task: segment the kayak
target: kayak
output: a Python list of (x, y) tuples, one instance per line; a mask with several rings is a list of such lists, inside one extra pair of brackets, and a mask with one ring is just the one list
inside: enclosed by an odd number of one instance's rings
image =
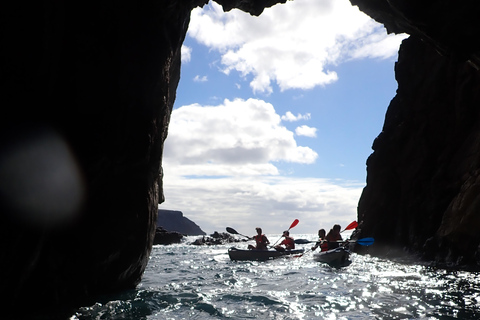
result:
[(304, 252), (304, 249), (298, 249), (281, 251), (271, 250), (250, 250), (238, 249), (234, 247), (228, 248), (228, 253), (231, 260), (236, 261), (264, 261), (296, 254), (300, 254)]
[(348, 266), (353, 262), (349, 259), (351, 251), (344, 247), (339, 247), (337, 248), (326, 251), (315, 253), (313, 256), (314, 261), (325, 263), (332, 267), (336, 268), (340, 268)]

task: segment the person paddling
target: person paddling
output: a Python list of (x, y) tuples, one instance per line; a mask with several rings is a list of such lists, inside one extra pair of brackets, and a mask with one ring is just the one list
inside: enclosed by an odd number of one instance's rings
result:
[(250, 245), (248, 245), (248, 249), (253, 250), (253, 249), (258, 250), (268, 250), (267, 245), (270, 244), (270, 243), (267, 237), (263, 234), (262, 233), (262, 229), (258, 227), (256, 229), (257, 235), (254, 236), (249, 239), (251, 239), (256, 241), (256, 246)]
[[(295, 243), (293, 238), (289, 236), (289, 231), (287, 230), (288, 231), (284, 231), (282, 236), (285, 238), (280, 244), (274, 247), (277, 251), (280, 251), (291, 250), (295, 249)], [(285, 247), (285, 248), (281, 246), (284, 245)]]
[(325, 229), (320, 229), (318, 232), (318, 236), (319, 238), (315, 245), (310, 249), (313, 251), (317, 248), (320, 247), (321, 251), (327, 251), (328, 249), (328, 244), (325, 237), (326, 237), (326, 233)]
[(329, 250), (332, 249), (339, 247), (339, 243), (337, 241), (342, 240), (344, 240), (343, 239), (340, 233), (341, 227), (340, 225), (336, 224), (335, 224), (331, 230), (329, 232), (326, 237), (326, 239), (328, 243), (328, 248)]

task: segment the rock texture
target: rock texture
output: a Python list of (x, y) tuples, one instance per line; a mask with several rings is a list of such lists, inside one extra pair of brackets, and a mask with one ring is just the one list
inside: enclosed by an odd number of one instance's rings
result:
[(180, 233), (184, 235), (207, 235), (196, 223), (185, 217), (181, 211), (159, 209), (158, 211), (157, 226), (162, 227), (169, 231), (175, 231)]
[(480, 12), (480, 4), (474, 0), (460, 3), (453, 1), (372, 1), (350, 0), (378, 21), (384, 23), (390, 32), (405, 32), (411, 35), (401, 46), (395, 70), (398, 87), (397, 94), (388, 108), (383, 129), (373, 144), (373, 153), (367, 161), (367, 185), (359, 201), (358, 220), (362, 222), (362, 234), (375, 237), (377, 243), (368, 250), (371, 254), (398, 254), (397, 249), (418, 253), (425, 259), (435, 261), (439, 266), (479, 268), (480, 248), (480, 178), (480, 75), (478, 69), (480, 43), (477, 39), (480, 32), (480, 20), (476, 18)]
[(432, 46), (443, 55), (453, 55), (464, 61), (469, 61), (478, 67), (480, 60), (480, 43), (476, 40), (480, 35), (480, 24), (478, 17), (480, 10), (480, 4), (474, 0), (465, 0), (460, 3), (454, 0), (431, 0), (427, 1), (405, 0), (349, 0), (353, 5), (357, 5), (361, 10), (385, 26), (388, 32), (395, 33), (405, 33), (418, 37)]
[(201, 238), (196, 239), (195, 241), (190, 244), (195, 245), (218, 245), (230, 243), (244, 242), (248, 241), (244, 239), (240, 240), (229, 234), (224, 232), (220, 233), (216, 231), (214, 233), (207, 237), (204, 236)]
[(439, 55), (432, 47), (412, 36), (402, 44), (395, 70), (399, 88), (388, 109), (383, 130), (373, 143), (374, 152), (367, 161), (367, 184), (359, 203), (359, 221), (363, 221), (361, 232), (375, 237), (378, 249), (385, 250), (382, 246), (404, 247), (422, 253), (441, 262), (474, 263), (474, 255), (480, 239), (478, 232), (478, 189), (480, 126), (479, 96), (480, 92), (480, 74), (467, 63)]
[[(140, 2), (124, 1), (69, 2), (37, 1), (29, 3), (10, 1), (2, 3), (0, 12), (1, 36), (1, 101), (4, 112), (0, 118), (0, 142), (1, 288), (7, 295), (2, 301), (3, 310), (35, 310), (70, 305), (101, 293), (133, 287), (139, 282), (147, 264), (155, 233), (158, 203), (163, 199), (161, 162), (162, 152), (180, 73), (180, 49), (187, 30), (191, 9), (206, 4), (206, 0), (149, 0)], [(359, 203), (359, 220), (363, 221), (363, 231), (376, 238), (376, 244), (415, 248), (441, 261), (460, 263), (476, 261), (474, 250), (479, 245), (478, 160), (478, 92), (479, 6), (478, 1), (358, 0), (350, 0), (392, 32), (407, 32), (413, 36), (402, 47), (397, 69), (399, 90), (388, 111), (384, 130), (374, 145), (374, 152), (368, 161), (368, 184)], [(226, 11), (236, 7), (258, 16), (264, 8), (287, 0), (217, 0)]]
[[(149, 0), (140, 2), (122, 1), (71, 2), (67, 1), (35, 1), (27, 4), (13, 1), (3, 2), (0, 9), (1, 43), (0, 73), (2, 81), (0, 98), (4, 112), (0, 118), (0, 211), (2, 223), (0, 229), (1, 289), (6, 295), (1, 304), (5, 312), (18, 310), (39, 312), (43, 307), (47, 310), (81, 301), (102, 293), (134, 287), (140, 281), (148, 260), (155, 233), (158, 204), (163, 201), (161, 159), (171, 111), (180, 74), (180, 49), (187, 30), (191, 9), (206, 4), (207, 0)], [(265, 7), (283, 1), (259, 0), (219, 1), (227, 11), (236, 7), (259, 15)]]
[(181, 243), (183, 236), (181, 233), (174, 231), (169, 231), (161, 227), (157, 227), (155, 233), (154, 242), (153, 240), (153, 245), (167, 245), (175, 243)]

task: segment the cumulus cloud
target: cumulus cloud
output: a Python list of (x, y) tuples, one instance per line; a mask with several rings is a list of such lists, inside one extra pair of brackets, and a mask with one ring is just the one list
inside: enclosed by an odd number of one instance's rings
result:
[[(280, 116), (271, 104), (259, 99), (230, 99), (210, 105), (194, 104), (183, 106), (173, 111), (165, 145), (163, 162), (165, 202), (160, 207), (184, 211), (184, 215), (199, 224), (206, 232), (223, 231), (229, 225), (246, 234), (252, 234), (254, 226), (261, 225), (266, 233), (278, 233), (287, 228), (295, 218), (300, 220), (295, 232), (316, 233), (319, 228), (329, 229), (335, 222), (345, 226), (356, 218), (356, 211), (364, 182), (295, 177), (289, 167), (292, 163), (304, 165), (313, 164), (319, 155), (311, 148), (298, 145), (295, 139), (301, 136), (315, 137), (318, 129), (305, 125), (299, 126), (293, 131), (286, 128), (282, 123), (311, 119), (309, 113), (296, 115), (290, 111)], [(215, 53), (215, 57), (210, 66), (228, 75), (240, 75), (234, 80), (236, 88), (247, 87), (242, 81), (248, 81), (252, 92), (266, 94), (295, 88), (293, 99), (300, 99), (307, 89), (325, 86), (339, 80), (335, 69), (343, 62), (358, 59), (388, 59), (396, 57), (399, 45), (406, 35), (388, 35), (383, 27), (361, 12), (347, 0), (296, 0), (268, 8), (257, 18), (236, 9), (225, 14), (219, 5), (212, 1), (207, 5), (192, 11), (188, 36)], [(182, 46), (182, 62), (191, 61), (192, 48)]]
[(368, 58), (388, 58), (397, 55), (399, 44), (405, 35), (388, 35), (382, 26), (360, 11), (347, 0), (326, 0), (322, 1), (296, 0), (268, 8), (257, 18), (238, 10), (224, 13), (219, 5), (213, 2), (202, 8), (196, 8), (192, 12), (188, 35), (208, 47), (221, 53), (222, 71), (228, 74), (235, 70), (243, 76), (253, 75), (250, 85), (253, 91), (268, 94), (273, 90), (272, 83), (276, 83), (282, 91), (289, 89), (310, 89), (317, 86), (324, 86), (339, 80), (334, 67), (345, 60)]
[(203, 178), (189, 179), (171, 174), (167, 171), (164, 180), (166, 202), (162, 204), (160, 208), (182, 210), (185, 216), (194, 221), (208, 234), (214, 231), (224, 231), (226, 226), (231, 226), (248, 234), (253, 233), (254, 226), (263, 226), (266, 233), (278, 233), (287, 228), (294, 219), (298, 218), (300, 222), (296, 228), (297, 232), (316, 234), (319, 228), (329, 229), (337, 222), (344, 227), (355, 219), (358, 200), (364, 185), (359, 183), (342, 182), (316, 178), (304, 179), (287, 178), (279, 176), (263, 176), (253, 179), (249, 177), (244, 177), (209, 179)]
[(309, 113), (303, 114), (305, 115), (299, 114), (298, 113), (296, 117), (292, 112), (288, 111), (287, 110), (286, 114), (281, 117), (282, 120), (285, 121), (292, 122), (302, 120), (308, 120), (311, 118), (311, 114)]
[(317, 129), (313, 127), (305, 126), (307, 125), (304, 125), (300, 126), (295, 129), (295, 133), (299, 136), (314, 137), (316, 137), (316, 133)]
[(181, 62), (183, 63), (187, 63), (191, 60), (191, 56), (192, 50), (190, 47), (183, 45), (182, 44), (181, 51)]
[(207, 82), (208, 80), (207, 76), (202, 76), (196, 75), (193, 80), (195, 82)]
[(240, 175), (279, 174), (273, 163), (282, 161), (287, 162), (305, 164), (313, 164), (318, 156), (316, 152), (308, 147), (298, 146), (294, 138), (294, 133), (282, 126), (280, 117), (270, 103), (256, 99), (236, 99), (232, 101), (226, 99), (222, 104), (215, 106), (203, 106), (196, 104), (185, 106), (175, 109), (172, 113), (168, 136), (165, 145), (164, 163), (169, 166), (181, 165), (181, 170), (184, 175)]

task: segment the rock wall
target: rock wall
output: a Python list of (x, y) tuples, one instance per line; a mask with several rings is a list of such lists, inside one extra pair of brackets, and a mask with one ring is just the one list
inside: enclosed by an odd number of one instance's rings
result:
[(389, 31), (398, 33), (405, 32), (412, 35), (401, 46), (395, 69), (398, 90), (387, 111), (383, 130), (373, 143), (373, 153), (367, 161), (367, 185), (359, 201), (358, 218), (362, 225), (362, 234), (375, 237), (376, 243), (369, 251), (375, 254), (398, 254), (398, 249), (419, 254), (425, 259), (436, 262), (439, 266), (479, 268), (480, 222), (479, 180), (480, 166), (480, 78), (478, 67), (480, 20), (475, 18), (480, 12), (480, 4), (474, 0), (460, 3), (453, 1), (374, 1), (350, 0), (378, 21), (384, 23)]
[(377, 252), (383, 252), (389, 247), (399, 247), (425, 254), (425, 258), (462, 264), (475, 264), (474, 254), (479, 243), (478, 224), (478, 177), (480, 161), (480, 108), (480, 73), (467, 63), (439, 55), (432, 47), (412, 36), (402, 44), (395, 70), (398, 83), (398, 90), (387, 111), (383, 130), (373, 143), (374, 152), (367, 161), (367, 184), (359, 202), (358, 219), (362, 222), (362, 234), (375, 236)]
[[(16, 312), (20, 306), (23, 312), (47, 310), (89, 299), (97, 294), (134, 287), (139, 282), (147, 264), (155, 232), (158, 204), (163, 202), (161, 159), (171, 111), (180, 74), (180, 49), (187, 31), (191, 9), (206, 4), (208, 0), (148, 0), (144, 1), (107, 1), (77, 2), (65, 1), (3, 2), (0, 11), (1, 38), (0, 61), (2, 115), (0, 121), (0, 217), (1, 290), (7, 295), (1, 302), (2, 310)], [(228, 10), (236, 7), (259, 15), (265, 7), (283, 1), (225, 0), (219, 2)]]

